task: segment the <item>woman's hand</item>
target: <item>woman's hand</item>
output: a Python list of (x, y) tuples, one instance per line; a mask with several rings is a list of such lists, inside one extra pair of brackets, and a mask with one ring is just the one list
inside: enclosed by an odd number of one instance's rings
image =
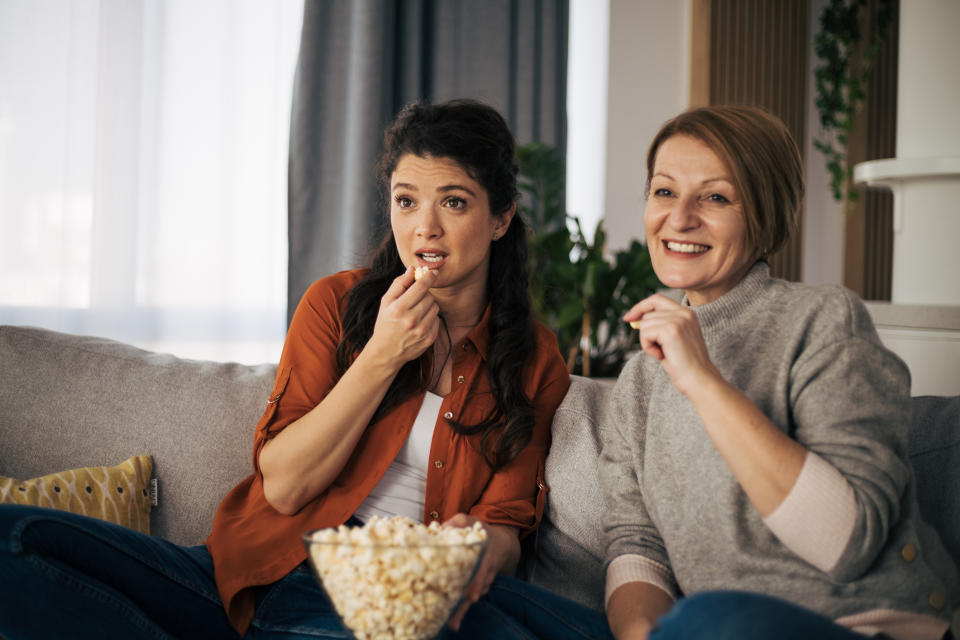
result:
[(438, 275), (432, 271), (416, 282), (411, 268), (395, 279), (382, 298), (373, 334), (356, 359), (322, 401), (310, 411), (289, 425), (264, 445), (259, 454), (259, 463), (262, 474), (264, 495), (268, 503), (280, 513), (291, 515), (328, 488), (345, 466), (380, 403), (404, 363), (418, 357), (433, 344), (439, 332), (438, 305), (428, 290)]
[(644, 352), (660, 360), (675, 387), (689, 399), (698, 413), (708, 435), (761, 516), (766, 517), (779, 506), (795, 484), (806, 457), (806, 449), (777, 428), (746, 395), (725, 380), (710, 358), (694, 310), (656, 293), (635, 305), (623, 318), (629, 322), (639, 321), (640, 343)]
[(382, 298), (373, 333), (365, 347), (390, 362), (398, 369), (406, 363), (419, 357), (434, 343), (440, 331), (439, 307), (428, 289), (437, 277), (436, 271), (429, 271), (419, 280), (415, 280), (413, 268), (408, 268), (405, 273), (395, 279)]
[(485, 523), (472, 516), (461, 513), (454, 516), (444, 523), (445, 526), (468, 527), (479, 521), (487, 532), (488, 540), (486, 551), (472, 580), (464, 590), (462, 603), (452, 617), (449, 624), (452, 630), (457, 631), (470, 605), (476, 602), (486, 593), (497, 574), (502, 572), (513, 573), (520, 558), (520, 548), (518, 531), (512, 527)]
[(640, 346), (645, 353), (659, 360), (676, 388), (685, 395), (689, 396), (691, 391), (701, 387), (706, 379), (720, 379), (720, 375), (710, 358), (694, 311), (661, 294), (654, 294), (633, 306), (622, 318), (629, 322), (639, 322)]

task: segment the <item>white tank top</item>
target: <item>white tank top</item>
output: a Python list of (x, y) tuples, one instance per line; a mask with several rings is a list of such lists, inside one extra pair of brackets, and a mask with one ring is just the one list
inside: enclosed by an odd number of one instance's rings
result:
[(382, 517), (405, 516), (417, 522), (423, 521), (426, 481), (430, 449), (434, 429), (444, 398), (427, 391), (408, 438), (395, 459), (376, 486), (353, 515), (366, 522), (374, 514)]

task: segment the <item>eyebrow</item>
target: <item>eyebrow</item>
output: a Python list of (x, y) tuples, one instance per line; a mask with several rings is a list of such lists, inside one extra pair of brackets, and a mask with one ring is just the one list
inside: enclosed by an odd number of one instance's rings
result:
[[(700, 183), (705, 185), (714, 182), (723, 181), (729, 184), (733, 185), (732, 179), (728, 177), (714, 177), (706, 180)], [(676, 181), (676, 178), (664, 172), (655, 172), (651, 178), (662, 177), (672, 180)]]
[[(476, 194), (472, 190), (465, 186), (457, 184), (453, 184), (451, 185), (445, 185), (438, 188), (438, 191), (443, 192), (457, 191), (458, 190), (463, 191), (476, 198)], [(418, 191), (418, 189), (415, 185), (408, 183), (397, 183), (392, 186), (392, 191), (398, 189), (404, 189), (414, 191)]]

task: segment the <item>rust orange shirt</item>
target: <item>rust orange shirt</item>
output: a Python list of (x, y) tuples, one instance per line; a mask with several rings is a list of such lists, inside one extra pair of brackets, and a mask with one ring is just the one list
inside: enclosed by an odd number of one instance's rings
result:
[[(256, 427), (253, 454), (253, 473), (227, 495), (217, 511), (212, 531), (206, 543), (214, 562), (216, 584), (232, 625), (243, 634), (254, 614), (252, 586), (274, 583), (307, 558), (301, 535), (312, 529), (337, 526), (348, 519), (376, 485), (403, 446), (422, 403), (423, 391), (403, 402), (368, 427), (336, 481), (293, 516), (281, 515), (265, 501), (258, 461), (259, 451), (270, 438), (318, 405), (337, 381), (335, 352), (342, 333), (341, 312), (349, 289), (365, 274), (363, 270), (341, 272), (315, 282), (301, 299), (288, 332), (275, 382), (264, 413)], [(538, 324), (534, 354), (524, 373), (523, 387), (535, 408), (535, 426), (531, 441), (513, 461), (494, 473), (485, 462), (479, 448), (479, 437), (455, 434), (445, 419), (476, 425), (494, 408), (486, 365), (488, 346), (489, 306), (481, 321), (453, 351), (452, 391), (444, 398), (431, 443), (423, 522), (444, 521), (462, 511), (489, 523), (511, 525), (526, 533), (538, 525), (545, 500), (543, 469), (552, 418), (569, 385), (569, 378), (553, 332)]]

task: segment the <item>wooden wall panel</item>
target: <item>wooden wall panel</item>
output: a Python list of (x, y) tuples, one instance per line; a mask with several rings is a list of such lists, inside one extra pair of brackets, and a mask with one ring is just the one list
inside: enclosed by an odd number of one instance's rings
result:
[[(806, 115), (808, 72), (808, 2), (804, 0), (713, 0), (709, 11), (710, 33), (710, 72), (709, 103), (714, 104), (745, 104), (762, 106), (781, 118), (791, 131), (802, 152), (806, 133)], [(773, 274), (787, 279), (800, 280), (802, 271), (802, 231), (799, 231), (785, 248), (770, 258)]]
[[(867, 300), (890, 300), (892, 275), (893, 232), (892, 228), (893, 206), (892, 194), (882, 189), (868, 189), (859, 187), (860, 199), (848, 208), (845, 243), (844, 284)], [(896, 141), (898, 56), (898, 2), (894, 7), (894, 19), (873, 68), (863, 109), (858, 115), (848, 149), (848, 160), (852, 165), (863, 161), (896, 157)], [(877, 10), (877, 0), (867, 0), (868, 14)], [(865, 18), (865, 41), (872, 37), (869, 27), (870, 21)]]

